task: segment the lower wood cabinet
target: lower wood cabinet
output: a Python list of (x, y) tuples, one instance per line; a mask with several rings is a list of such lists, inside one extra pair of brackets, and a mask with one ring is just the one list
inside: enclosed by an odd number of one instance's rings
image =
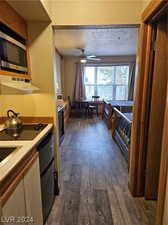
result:
[(58, 106), (62, 106), (64, 109), (64, 126), (66, 127), (68, 123), (70, 115), (71, 107), (70, 106), (70, 102), (68, 100), (62, 101), (64, 100), (58, 100), (57, 103)]
[(2, 220), (0, 224), (6, 225), (10, 224), (11, 225), (19, 225), (28, 224), (28, 225), (32, 224), (41, 225), (43, 224), (42, 207), (41, 192), (40, 177), (39, 162), (38, 153), (35, 153), (34, 155), (26, 165), (24, 168), (11, 184), (7, 189), (5, 193), (1, 196), (0, 206), (1, 208), (0, 212), (1, 220)]
[[(22, 225), (26, 224), (24, 222), (20, 222), (22, 217), (26, 217), (26, 209), (24, 193), (24, 184), (22, 179), (17, 185), (14, 190), (10, 193), (4, 193), (8, 195), (10, 194), (10, 196), (5, 196), (9, 198), (7, 200), (2, 207), (2, 214), (1, 216), (2, 224), (7, 225), (11, 224), (12, 225)], [(18, 222), (15, 221), (18, 220)], [(13, 223), (12, 221), (13, 219)]]
[(32, 217), (34, 220), (34, 224), (38, 225), (42, 225), (43, 223), (42, 207), (41, 192), (40, 175), (39, 170), (40, 172), (39, 165), (39, 158), (37, 158), (30, 168), (28, 172), (25, 175), (23, 180), (24, 182), (25, 199), (26, 207), (26, 214), (28, 217)]
[(69, 121), (70, 113), (70, 105), (68, 101), (66, 101), (64, 107), (64, 123), (65, 127), (66, 127)]

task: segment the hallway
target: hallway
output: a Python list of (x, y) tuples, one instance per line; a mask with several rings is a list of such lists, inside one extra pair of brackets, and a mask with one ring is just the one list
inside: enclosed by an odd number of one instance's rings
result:
[(67, 129), (64, 140), (61, 146), (61, 189), (60, 196), (56, 198), (52, 211), (48, 219), (47, 225), (153, 225), (155, 220), (155, 201), (146, 201), (140, 198), (132, 198), (128, 189), (128, 171), (127, 164), (120, 151), (113, 140), (103, 121), (96, 118), (92, 119), (71, 119)]

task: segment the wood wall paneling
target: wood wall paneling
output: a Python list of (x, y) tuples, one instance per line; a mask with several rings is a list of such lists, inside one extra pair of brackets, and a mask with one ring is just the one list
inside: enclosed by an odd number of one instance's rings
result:
[(146, 23), (146, 22), (150, 21), (151, 24), (151, 22), (153, 18), (153, 16), (154, 18), (156, 14), (159, 16), (158, 12), (167, 4), (167, 1), (165, 0), (151, 0), (149, 4), (143, 12), (141, 16), (141, 20)]
[(164, 123), (163, 137), (162, 146), (161, 164), (160, 171), (160, 175), (161, 173), (159, 180), (158, 197), (157, 206), (156, 223), (155, 225), (162, 225), (160, 224), (166, 225), (162, 223), (163, 219), (163, 215), (165, 203), (165, 197), (167, 178), (168, 158), (168, 151), (167, 147), (168, 145), (168, 86), (167, 88), (167, 94), (166, 107)]
[(146, 163), (146, 155), (147, 149), (148, 133), (149, 119), (150, 107), (151, 91), (152, 81), (153, 65), (154, 55), (154, 51), (152, 47), (153, 43), (153, 41), (155, 38), (155, 30), (151, 25), (147, 25), (147, 35), (146, 54), (145, 63), (144, 78), (144, 82), (143, 87), (144, 85), (142, 96), (142, 106), (141, 117), (140, 132), (139, 149), (141, 150), (139, 153), (138, 176), (139, 175), (137, 182), (138, 191), (142, 193), (144, 193), (145, 178), (144, 173), (145, 175)]
[(166, 98), (167, 79), (166, 66), (166, 58), (167, 52), (165, 47), (166, 45), (166, 23), (165, 19), (158, 23), (157, 27), (156, 48), (155, 53), (154, 68), (152, 86), (151, 104), (149, 124), (148, 142), (147, 153), (146, 166), (146, 170), (145, 177), (146, 175), (145, 184), (145, 197), (148, 199), (157, 199), (158, 186), (159, 178), (160, 165), (161, 151), (162, 139), (163, 129), (164, 117)]
[[(168, 203), (164, 202), (167, 201), (166, 196), (168, 193), (166, 195), (166, 183), (168, 187), (168, 185), (167, 181), (168, 167), (168, 147), (167, 149), (168, 143), (168, 83), (167, 86), (166, 105), (165, 109), (164, 126), (163, 132), (162, 147), (161, 159), (160, 172), (159, 184), (158, 191), (157, 211), (156, 220), (156, 225), (158, 225), (162, 224), (162, 225), (166, 224), (167, 218), (167, 208), (166, 208)], [(167, 27), (166, 25), (167, 31), (167, 42), (168, 40), (168, 16), (167, 19)], [(168, 74), (168, 62), (166, 66), (167, 68), (167, 76)], [(166, 45), (166, 49), (168, 53), (168, 45)]]
[[(162, 17), (164, 15), (168, 12), (168, 2), (165, 4), (163, 4), (163, 5), (159, 11), (152, 17), (151, 22), (152, 23), (159, 21)], [(167, 1), (163, 2), (165, 3)]]
[(132, 131), (131, 137), (130, 154), (129, 176), (129, 182), (128, 180), (130, 190), (133, 196), (143, 196), (143, 189), (142, 189), (140, 184), (141, 180), (141, 178), (139, 174), (139, 169), (141, 169), (141, 166), (139, 162), (140, 158), (140, 150), (139, 146), (140, 138), (141, 116), (142, 108), (143, 104), (142, 100), (143, 100), (142, 96), (143, 96), (144, 83), (145, 67), (144, 68), (146, 57), (146, 46), (148, 26), (145, 24), (141, 24), (140, 31), (139, 41), (138, 52), (138, 60), (139, 58), (138, 65), (138, 72), (136, 75), (135, 83), (134, 98), (133, 116)]

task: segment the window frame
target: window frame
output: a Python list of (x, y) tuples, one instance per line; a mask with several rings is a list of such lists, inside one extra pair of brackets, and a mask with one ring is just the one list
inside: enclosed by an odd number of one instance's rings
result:
[[(94, 95), (96, 96), (98, 95), (97, 91), (97, 87), (99, 86), (103, 86), (107, 87), (108, 86), (112, 86), (113, 88), (113, 96), (115, 96), (116, 99), (116, 87), (118, 86), (122, 86), (127, 87), (129, 86), (130, 76), (130, 69), (131, 63), (123, 62), (125, 63), (121, 63), (99, 64), (85, 64), (84, 67), (84, 75), (85, 73), (85, 68), (88, 67), (95, 67), (94, 75), (94, 79), (95, 83), (93, 84), (88, 84), (84, 83), (85, 87), (86, 86), (94, 87)], [(97, 73), (98, 69), (96, 68), (101, 67), (110, 67), (114, 66), (115, 70), (114, 77), (115, 75), (114, 80), (116, 79), (116, 67), (119, 66), (129, 66), (128, 84), (129, 85), (117, 84), (104, 84), (106, 85), (101, 84), (97, 84)], [(128, 100), (128, 97), (127, 95), (127, 99), (124, 100)], [(117, 100), (115, 99), (113, 99), (113, 100)]]

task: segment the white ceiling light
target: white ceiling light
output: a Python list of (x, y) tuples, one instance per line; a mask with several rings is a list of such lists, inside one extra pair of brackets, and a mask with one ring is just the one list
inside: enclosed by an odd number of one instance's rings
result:
[(86, 58), (82, 58), (81, 57), (80, 62), (83, 64), (87, 63), (87, 59)]
[(81, 52), (80, 62), (83, 64), (87, 63), (89, 61), (98, 61), (102, 59), (98, 58), (94, 55), (86, 55), (85, 53), (85, 49), (79, 48), (78, 48)]

